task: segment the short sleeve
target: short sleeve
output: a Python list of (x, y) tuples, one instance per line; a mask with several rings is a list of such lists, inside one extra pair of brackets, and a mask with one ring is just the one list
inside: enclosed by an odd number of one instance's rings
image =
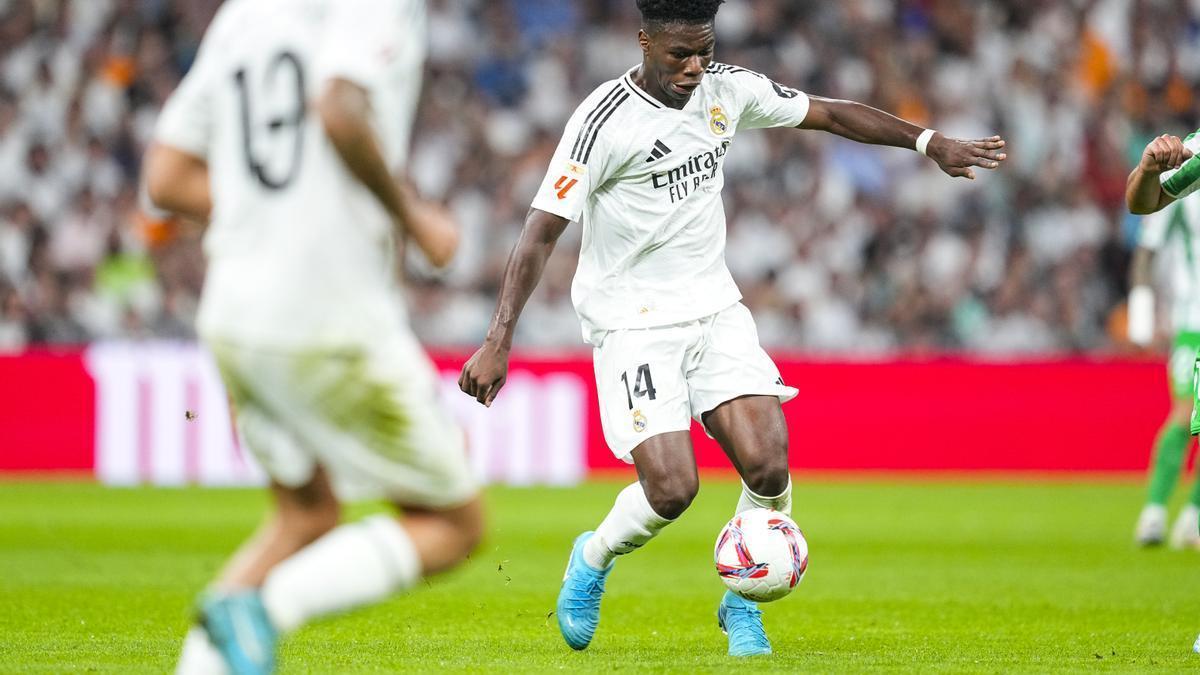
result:
[(348, 80), (370, 90), (382, 85), (387, 81), (392, 62), (408, 50), (412, 40), (424, 40), (424, 15), (418, 3), (411, 0), (340, 0), (328, 4), (329, 9), (321, 47), (316, 60), (316, 76), (318, 83), (337, 78)]
[(165, 104), (157, 120), (154, 136), (156, 141), (201, 158), (207, 158), (213, 134), (214, 116), (214, 95), (212, 82), (209, 50), (202, 47), (195, 62)]
[(737, 88), (743, 101), (743, 106), (738, 128), (747, 129), (783, 127), (795, 127), (800, 125), (808, 114), (810, 102), (807, 93), (781, 85), (760, 74), (735, 67), (728, 71), (728, 76)]
[(592, 95), (577, 109), (568, 122), (546, 174), (532, 203), (532, 207), (577, 222), (582, 215), (588, 199), (592, 192), (607, 182), (614, 167), (620, 163), (614, 155), (613, 129), (612, 116), (631, 94), (618, 84), (599, 96)]
[(1164, 246), (1169, 232), (1171, 220), (1179, 215), (1175, 212), (1183, 206), (1178, 203), (1173, 203), (1166, 208), (1146, 216), (1142, 218), (1138, 238), (1138, 245), (1143, 248), (1158, 251)]
[(1185, 139), (1184, 144), (1186, 148), (1192, 152), (1193, 156), (1180, 167), (1160, 174), (1161, 185), (1164, 192), (1176, 199), (1182, 199), (1200, 188), (1200, 141), (1199, 132), (1194, 132)]

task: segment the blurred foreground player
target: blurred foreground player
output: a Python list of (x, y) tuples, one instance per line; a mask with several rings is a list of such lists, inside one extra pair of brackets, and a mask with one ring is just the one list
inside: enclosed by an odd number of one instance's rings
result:
[[(239, 435), (270, 476), (275, 508), (259, 532), (243, 546), (200, 601), (199, 622), (186, 637), (178, 672), (264, 673), (273, 670), (277, 637), (313, 618), (379, 601), (463, 560), (482, 536), (482, 508), (465, 457), (464, 436), (437, 401), (437, 375), (407, 324), (393, 262), (396, 235), (409, 236), (435, 264), (445, 264), (457, 245), (457, 229), (442, 209), (421, 201), (393, 172), (404, 168), (423, 66), (425, 15), (421, 0), (233, 0), (222, 7), (205, 37), (196, 62), (165, 107), (146, 164), (146, 189), (155, 205), (211, 224), (204, 240), (209, 266), (196, 328), (215, 356), (235, 408)], [(404, 513), (339, 526), (340, 499), (384, 497)]]
[[(573, 547), (556, 608), (563, 639), (574, 649), (587, 648), (598, 626), (600, 601), (616, 556), (639, 549), (686, 510), (698, 491), (698, 477), (688, 430), (695, 418), (725, 451), (745, 484), (736, 511), (762, 506), (790, 513), (791, 491), (787, 452), (788, 434), (781, 406), (797, 392), (784, 384), (774, 363), (760, 346), (755, 325), (726, 266), (722, 164), (737, 132), (774, 126), (823, 130), (857, 141), (926, 152), (948, 175), (974, 178), (973, 167), (995, 168), (1004, 157), (999, 137), (974, 141), (953, 140), (858, 103), (812, 97), (737, 66), (714, 63), (714, 19), (721, 0), (639, 0), (643, 62), (590, 94), (572, 115), (504, 273), (497, 307), (485, 342), (464, 367), (459, 383), (463, 390), (488, 406), (504, 384), (515, 324), (559, 236), (573, 219), (584, 226), (580, 260), (571, 295), (594, 357), (602, 425), (613, 454), (635, 465), (640, 480), (620, 491), (613, 508), (594, 531), (581, 534)], [(718, 624), (728, 633), (730, 654), (741, 657), (771, 652), (757, 606), (728, 592), (718, 606)]]
[[(1132, 265), (1129, 304), (1129, 339), (1136, 344), (1148, 347), (1155, 335), (1155, 294), (1152, 283), (1155, 259), (1167, 254), (1171, 275), (1170, 280), (1171, 320), (1174, 337), (1167, 368), (1172, 405), (1155, 441), (1153, 460), (1149, 474), (1147, 501), (1136, 523), (1135, 540), (1142, 546), (1158, 545), (1167, 539), (1167, 505), (1178, 480), (1190, 441), (1189, 426), (1193, 405), (1193, 369), (1200, 346), (1200, 201), (1190, 199), (1174, 203), (1142, 220), (1139, 242)], [(1200, 481), (1195, 481), (1187, 504), (1179, 514), (1170, 530), (1169, 542), (1172, 548), (1200, 548)]]

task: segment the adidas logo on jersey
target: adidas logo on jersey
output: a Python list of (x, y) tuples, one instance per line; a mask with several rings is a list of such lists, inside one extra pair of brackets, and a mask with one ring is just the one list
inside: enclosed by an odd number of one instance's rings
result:
[(656, 140), (652, 151), (649, 157), (645, 160), (647, 164), (661, 159), (673, 151), (660, 140)]

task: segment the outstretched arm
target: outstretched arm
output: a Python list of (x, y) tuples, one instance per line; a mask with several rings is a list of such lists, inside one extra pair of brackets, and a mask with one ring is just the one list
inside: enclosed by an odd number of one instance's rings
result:
[[(809, 95), (810, 110), (799, 128), (826, 131), (858, 142), (915, 149), (924, 129), (880, 110), (856, 102), (823, 98)], [(1007, 156), (1001, 150), (1006, 144), (998, 135), (985, 139), (970, 140), (952, 139), (935, 132), (927, 140), (926, 155), (935, 161), (946, 174), (957, 177), (975, 178), (973, 167), (996, 169)]]
[(1126, 198), (1127, 206), (1132, 214), (1150, 214), (1162, 209), (1176, 199), (1163, 189), (1161, 182), (1161, 173), (1182, 167), (1183, 163), (1191, 158), (1192, 154), (1178, 137), (1170, 135), (1162, 135), (1151, 142), (1144, 150), (1138, 165), (1130, 174), (1127, 181)]
[(507, 378), (508, 358), (517, 321), (530, 295), (540, 280), (543, 269), (558, 239), (569, 223), (567, 219), (535, 208), (529, 211), (519, 239), (510, 256), (503, 275), (497, 306), (483, 344), (464, 366), (459, 379), (460, 389), (486, 406), (490, 406)]

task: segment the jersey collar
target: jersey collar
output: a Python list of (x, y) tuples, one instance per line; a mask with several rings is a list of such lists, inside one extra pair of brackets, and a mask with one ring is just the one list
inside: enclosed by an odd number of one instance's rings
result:
[(648, 94), (634, 83), (631, 76), (633, 72), (637, 71), (638, 66), (635, 66), (626, 72), (621, 81), (628, 89), (643, 101), (655, 108), (662, 109), (667, 109), (667, 106), (658, 101)]

